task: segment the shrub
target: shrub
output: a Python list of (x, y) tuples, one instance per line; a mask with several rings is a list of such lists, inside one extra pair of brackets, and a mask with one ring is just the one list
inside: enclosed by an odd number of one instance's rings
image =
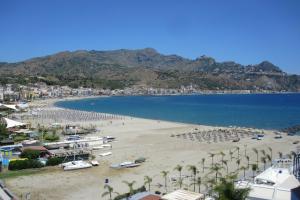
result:
[(49, 158), (46, 164), (48, 166), (53, 166), (61, 164), (63, 161), (63, 159), (58, 157), (52, 157), (54, 158)]
[(43, 164), (40, 162), (36, 160), (17, 160), (9, 162), (9, 164), (8, 169), (11, 170), (19, 170), (33, 168), (39, 168), (43, 167)]
[(60, 139), (58, 135), (54, 134), (46, 134), (44, 139), (47, 141), (52, 142), (59, 141), (59, 139)]
[[(147, 191), (146, 190), (145, 186), (143, 186), (139, 188), (133, 190), (133, 195), (139, 193)], [(119, 200), (129, 197), (130, 194), (129, 193), (125, 193), (125, 194), (118, 195), (118, 196), (113, 199), (115, 200)]]
[(23, 151), (20, 156), (22, 158), (35, 159), (39, 158), (40, 153), (41, 152), (37, 150), (27, 149)]

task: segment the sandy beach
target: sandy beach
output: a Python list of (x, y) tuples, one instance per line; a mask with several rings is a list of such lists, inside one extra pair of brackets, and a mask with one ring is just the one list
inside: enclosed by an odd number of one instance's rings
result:
[[(87, 112), (83, 113), (91, 116), (89, 120), (83, 121), (82, 120), (76, 121), (76, 116), (70, 120), (70, 116), (79, 114), (75, 112), (71, 111), (67, 118), (62, 117), (58, 119), (57, 117), (47, 119), (39, 117), (24, 118), (24, 121), (30, 122), (32, 126), (41, 125), (47, 126), (51, 123), (58, 122), (64, 124), (71, 124), (83, 126), (95, 126), (101, 130), (93, 135), (102, 136), (114, 136), (118, 140), (112, 143), (112, 149), (103, 149), (92, 152), (101, 165), (88, 169), (64, 172), (60, 167), (51, 167), (43, 172), (32, 175), (5, 179), (6, 184), (17, 196), (21, 197), (30, 191), (31, 199), (35, 200), (50, 199), (64, 199), (68, 200), (83, 199), (109, 199), (100, 196), (104, 191), (104, 181), (107, 177), (110, 184), (116, 192), (123, 193), (128, 191), (128, 187), (121, 181), (136, 181), (135, 188), (139, 187), (144, 184), (144, 176), (148, 175), (154, 179), (151, 185), (151, 190), (165, 192), (164, 184), (164, 180), (161, 175), (161, 171), (165, 170), (170, 172), (167, 191), (171, 191), (179, 186), (172, 184), (171, 177), (177, 177), (179, 172), (173, 169), (178, 164), (184, 166), (183, 175), (191, 175), (186, 166), (191, 165), (196, 165), (204, 183), (210, 170), (208, 169), (211, 165), (211, 158), (209, 153), (215, 153), (214, 162), (221, 163), (221, 156), (218, 154), (222, 151), (226, 154), (223, 159), (228, 160), (228, 166), (230, 173), (237, 170), (236, 158), (237, 158), (237, 147), (239, 147), (240, 167), (247, 164), (245, 153), (250, 157), (250, 163), (256, 163), (256, 155), (252, 149), (256, 148), (261, 156), (261, 150), (265, 150), (266, 154), (270, 154), (268, 147), (272, 147), (272, 152), (273, 158), (278, 158), (278, 152), (286, 154), (296, 150), (297, 145), (292, 143), (300, 138), (297, 136), (289, 136), (283, 135), (283, 139), (274, 139), (275, 135), (273, 131), (269, 130), (264, 130), (265, 136), (263, 140), (255, 140), (248, 136), (241, 138), (239, 142), (225, 141), (209, 142), (189, 139), (177, 135), (192, 133), (211, 130), (225, 130), (232, 131), (237, 128), (221, 127), (216, 127), (170, 122), (137, 118), (125, 116), (115, 116), (103, 115), (108, 117), (101, 120), (97, 117), (93, 118), (96, 114)], [(36, 101), (31, 103), (32, 108), (40, 108), (39, 112), (61, 112), (66, 110), (53, 106), (57, 99), (49, 99), (51, 100)], [(146, 162), (136, 168), (116, 170), (109, 167), (112, 164), (119, 163), (128, 160), (132, 160), (142, 157), (147, 158)], [(107, 151), (111, 151), (113, 155), (102, 158), (98, 155)], [(205, 169), (203, 173), (201, 161), (205, 157)], [(229, 150), (234, 151), (232, 162), (229, 154)], [(242, 128), (238, 129), (250, 133), (250, 129)], [(184, 181), (187, 185), (191, 182), (187, 177)], [(226, 174), (225, 168), (221, 174)], [(248, 174), (253, 174), (250, 169)], [(260, 164), (261, 170), (264, 164)], [(202, 186), (203, 192), (206, 188)]]

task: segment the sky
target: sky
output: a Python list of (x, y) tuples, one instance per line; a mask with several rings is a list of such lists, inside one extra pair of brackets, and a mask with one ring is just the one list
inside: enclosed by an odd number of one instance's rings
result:
[(165, 54), (176, 54), (187, 58), (194, 59), (202, 55), (210, 56), (219, 61), (234, 61), (245, 65), (258, 63), (267, 60), (282, 68), (285, 72), (300, 74), (300, 0), (294, 0), (125, 0), (0, 0), (0, 61), (15, 62), (38, 56), (43, 56), (63, 51), (84, 50), (139, 49), (149, 47), (154, 48), (159, 52)]

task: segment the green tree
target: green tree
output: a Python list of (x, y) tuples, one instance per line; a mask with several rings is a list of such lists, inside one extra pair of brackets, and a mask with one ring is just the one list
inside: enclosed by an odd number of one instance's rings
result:
[(193, 176), (193, 183), (192, 183), (194, 191), (195, 193), (196, 180), (197, 170), (196, 166), (192, 165), (189, 165), (188, 168), (189, 171), (191, 171), (191, 175)]
[(229, 151), (230, 157), (231, 162), (232, 161), (233, 155), (233, 151), (231, 150)]
[[(182, 179), (182, 171), (183, 167), (180, 165), (178, 165), (173, 169), (176, 170), (179, 172), (179, 179)], [(180, 184), (179, 185), (179, 186), (181, 190), (182, 185), (182, 181), (178, 183)]]
[(262, 162), (264, 166), (264, 170), (265, 170), (266, 164), (266, 157), (261, 157), (261, 162)]
[(253, 179), (254, 181), (255, 173), (258, 169), (258, 168), (257, 164), (252, 164), (252, 169), (251, 167), (253, 174)]
[(148, 185), (148, 190), (150, 193), (150, 187), (152, 180), (152, 178), (148, 176), (145, 176), (144, 179), (144, 184), (147, 185)]
[(211, 168), (213, 166), (214, 162), (214, 158), (215, 154), (213, 153), (209, 153), (209, 155), (211, 158)]
[(167, 177), (169, 173), (169, 171), (162, 171), (161, 173), (164, 179), (165, 184), (164, 184), (166, 192), (167, 192)]
[(123, 183), (127, 185), (129, 189), (129, 196), (132, 196), (134, 191), (133, 186), (136, 182), (136, 181), (129, 182), (127, 181), (123, 181)]
[(113, 191), (115, 190), (109, 185), (105, 185), (104, 188), (105, 189), (107, 189), (107, 191), (105, 191), (102, 195), (102, 197), (104, 197), (108, 195), (109, 195), (109, 200), (112, 200), (112, 194), (114, 193), (118, 195), (118, 193)]
[(221, 151), (220, 153), (221, 157), (221, 162), (223, 167), (224, 156), (227, 155), (225, 153)]
[(240, 147), (237, 146), (236, 148), (237, 152), (237, 159), (239, 160), (240, 153), (239, 150), (240, 152)]
[(220, 178), (220, 183), (216, 185), (213, 189), (214, 193), (216, 194), (215, 199), (218, 200), (246, 200), (248, 195), (249, 195), (250, 189), (251, 188), (243, 188), (243, 189), (235, 187), (233, 179), (224, 178)]
[(243, 170), (243, 177), (245, 181), (245, 176), (246, 170), (249, 168), (245, 166), (243, 166), (239, 169)]
[(271, 163), (272, 163), (273, 157), (273, 149), (270, 147), (268, 147), (268, 149), (270, 152)]
[(229, 170), (228, 165), (228, 161), (227, 160), (223, 160), (222, 163), (225, 165), (226, 169), (226, 173), (228, 176)]
[(1, 123), (0, 124), (0, 140), (7, 139), (9, 135), (8, 130), (7, 132), (6, 125)]
[(201, 177), (198, 177), (196, 183), (197, 186), (198, 184), (198, 191), (200, 194), (202, 181)]
[(205, 164), (205, 158), (202, 158), (201, 162), (202, 164), (202, 170), (204, 174)]
[(237, 172), (239, 169), (240, 163), (240, 159), (238, 159), (236, 160), (237, 168)]
[(283, 153), (282, 152), (278, 152), (278, 153), (280, 160), (283, 156)]
[(256, 154), (257, 160), (256, 164), (258, 165), (259, 159), (258, 157), (260, 156), (258, 156), (259, 154), (259, 153), (257, 149), (255, 148), (253, 148), (254, 153)]
[(247, 164), (248, 169), (250, 165), (250, 157), (248, 156), (246, 156)]
[(218, 175), (222, 175), (220, 174), (220, 170), (223, 168), (217, 163), (215, 164), (211, 167), (211, 173), (215, 173), (215, 182), (219, 181), (218, 180)]

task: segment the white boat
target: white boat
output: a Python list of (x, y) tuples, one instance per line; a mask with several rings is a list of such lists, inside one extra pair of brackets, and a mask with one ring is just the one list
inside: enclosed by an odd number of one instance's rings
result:
[(99, 162), (95, 160), (93, 160), (89, 162), (93, 165), (91, 166), (98, 166), (99, 164)]
[(98, 154), (103, 157), (106, 156), (112, 155), (112, 152), (104, 152), (106, 153)]
[(89, 163), (84, 161), (78, 160), (80, 161), (73, 161), (62, 164), (63, 168), (65, 171), (72, 170), (81, 169), (93, 167), (91, 166), (93, 165)]
[(97, 150), (105, 148), (102, 146), (96, 146), (91, 149), (96, 150)]
[(130, 161), (126, 161), (124, 162), (123, 162), (119, 164), (115, 164), (110, 166), (112, 168), (118, 169), (125, 168), (131, 168), (135, 167), (140, 166), (140, 164)]

